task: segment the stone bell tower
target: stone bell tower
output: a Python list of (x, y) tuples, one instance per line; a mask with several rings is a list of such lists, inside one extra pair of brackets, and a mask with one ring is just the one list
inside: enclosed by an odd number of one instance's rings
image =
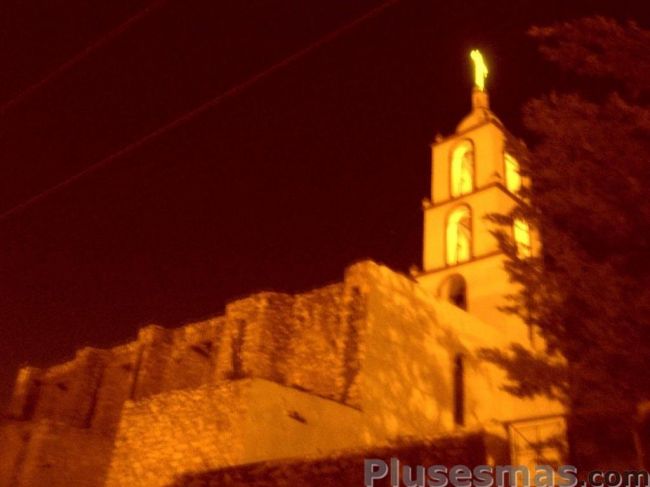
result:
[[(423, 201), (424, 225), (424, 244), (422, 269), (414, 277), (433, 294), (449, 301), (489, 323), (505, 324), (518, 318), (500, 312), (498, 307), (506, 304), (505, 295), (513, 293), (515, 289), (504, 268), (505, 256), (500, 250), (496, 239), (489, 231), (496, 226), (485, 219), (491, 213), (508, 213), (516, 203), (517, 193), (522, 184), (517, 161), (508, 150), (516, 141), (510, 136), (502, 123), (490, 110), (488, 93), (485, 88), (487, 68), (479, 51), (471, 51), (475, 67), (475, 81), (471, 96), (472, 110), (458, 125), (454, 134), (447, 137), (438, 137), (432, 145), (431, 197)], [(527, 225), (519, 220), (512, 228), (519, 252), (528, 256), (531, 252), (531, 240)]]

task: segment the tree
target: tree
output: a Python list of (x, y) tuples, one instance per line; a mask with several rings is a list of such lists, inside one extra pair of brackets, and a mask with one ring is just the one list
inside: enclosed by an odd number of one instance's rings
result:
[[(510, 351), (486, 350), (484, 356), (506, 368), (510, 382), (507, 389), (521, 397), (543, 394), (563, 400), (570, 411), (569, 433), (573, 461), (587, 468), (603, 466), (603, 462), (618, 466), (634, 457), (631, 439), (636, 430), (638, 405), (650, 397), (650, 174), (650, 52), (650, 32), (633, 23), (622, 25), (611, 19), (595, 17), (550, 26), (533, 28), (528, 32), (539, 44), (543, 57), (590, 82), (580, 93), (552, 93), (526, 103), (523, 119), (535, 142), (529, 153), (519, 153), (522, 175), (532, 178), (532, 187), (522, 190), (520, 202), (510, 215), (492, 217), (499, 223), (510, 225), (514, 218), (525, 218), (541, 237), (542, 254), (531, 258), (520, 258), (505, 231), (495, 232), (508, 258), (506, 266), (512, 280), (521, 286), (506, 311), (520, 315), (544, 340), (545, 353), (539, 354), (514, 346)], [(620, 458), (607, 457), (604, 451), (620, 453)]]

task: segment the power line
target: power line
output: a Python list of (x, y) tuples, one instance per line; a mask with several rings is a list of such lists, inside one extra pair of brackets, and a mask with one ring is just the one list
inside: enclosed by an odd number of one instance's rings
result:
[(81, 171), (9, 209), (0, 214), (0, 221), (33, 205), (114, 161), (145, 145), (155, 139), (171, 131), (212, 108), (222, 103), (227, 99), (236, 95), (279, 70), (300, 59), (316, 49), (332, 41), (366, 21), (376, 16), (402, 0), (388, 0), (350, 22), (318, 39), (314, 42), (236, 85), (219, 95), (213, 98), (135, 141), (128, 144), (120, 149)]
[(134, 24), (138, 22), (160, 8), (168, 0), (155, 0), (143, 9), (124, 21), (115, 28), (97, 39), (75, 55), (69, 59), (42, 78), (23, 89), (1, 105), (0, 106), (0, 116), (2, 116), (10, 109), (43, 86), (54, 80), (66, 72), (97, 50), (106, 45), (130, 28)]

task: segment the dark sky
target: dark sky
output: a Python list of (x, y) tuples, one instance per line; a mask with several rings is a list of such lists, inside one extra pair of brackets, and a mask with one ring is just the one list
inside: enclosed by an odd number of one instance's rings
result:
[[(493, 109), (516, 134), (522, 135), (520, 107), (530, 97), (559, 86), (562, 76), (541, 60), (524, 34), (528, 26), (597, 13), (641, 21), (642, 2), (521, 0), (508, 2), (403, 0), (375, 18), (188, 123), (61, 192), (0, 223), (0, 398), (6, 395), (19, 364), (46, 365), (69, 358), (77, 348), (87, 345), (110, 346), (133, 338), (139, 327), (150, 322), (170, 326), (220, 313), (228, 301), (262, 289), (297, 291), (340, 279), (346, 264), (368, 257), (402, 270), (420, 261), (421, 231), (420, 200), (429, 192), (429, 144), (437, 132), (449, 133), (468, 110), (472, 77), (467, 53), (474, 47), (482, 48), (490, 67), (489, 87)], [(0, 212), (59, 182), (380, 4), (379, 0), (168, 0), (162, 7), (58, 79), (46, 85), (0, 116)], [(0, 5), (0, 103), (4, 102), (149, 3), (145, 1), (5, 0)]]

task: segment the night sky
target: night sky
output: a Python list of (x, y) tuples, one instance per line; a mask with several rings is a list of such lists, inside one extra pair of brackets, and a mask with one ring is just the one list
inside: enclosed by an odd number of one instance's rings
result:
[[(340, 279), (345, 265), (368, 257), (402, 271), (421, 261), (421, 200), (429, 192), (429, 145), (437, 132), (449, 134), (469, 109), (472, 80), (468, 51), (478, 46), (490, 66), (488, 85), (493, 110), (516, 135), (525, 136), (520, 120), (521, 106), (529, 97), (563, 86), (563, 75), (541, 60), (525, 33), (528, 26), (598, 13), (647, 24), (640, 1), (466, 1), (402, 0), (370, 20), (196, 118), (69, 187), (0, 222), (0, 403), (5, 399), (18, 366), (27, 363), (42, 366), (69, 359), (80, 346), (111, 346), (134, 338), (138, 328), (151, 322), (171, 327), (220, 313), (226, 302), (260, 290), (300, 291)], [(379, 0), (168, 0), (111, 42), (0, 115), (0, 213), (76, 173), (381, 4)], [(6, 0), (0, 4), (0, 105), (146, 6), (148, 1)]]

